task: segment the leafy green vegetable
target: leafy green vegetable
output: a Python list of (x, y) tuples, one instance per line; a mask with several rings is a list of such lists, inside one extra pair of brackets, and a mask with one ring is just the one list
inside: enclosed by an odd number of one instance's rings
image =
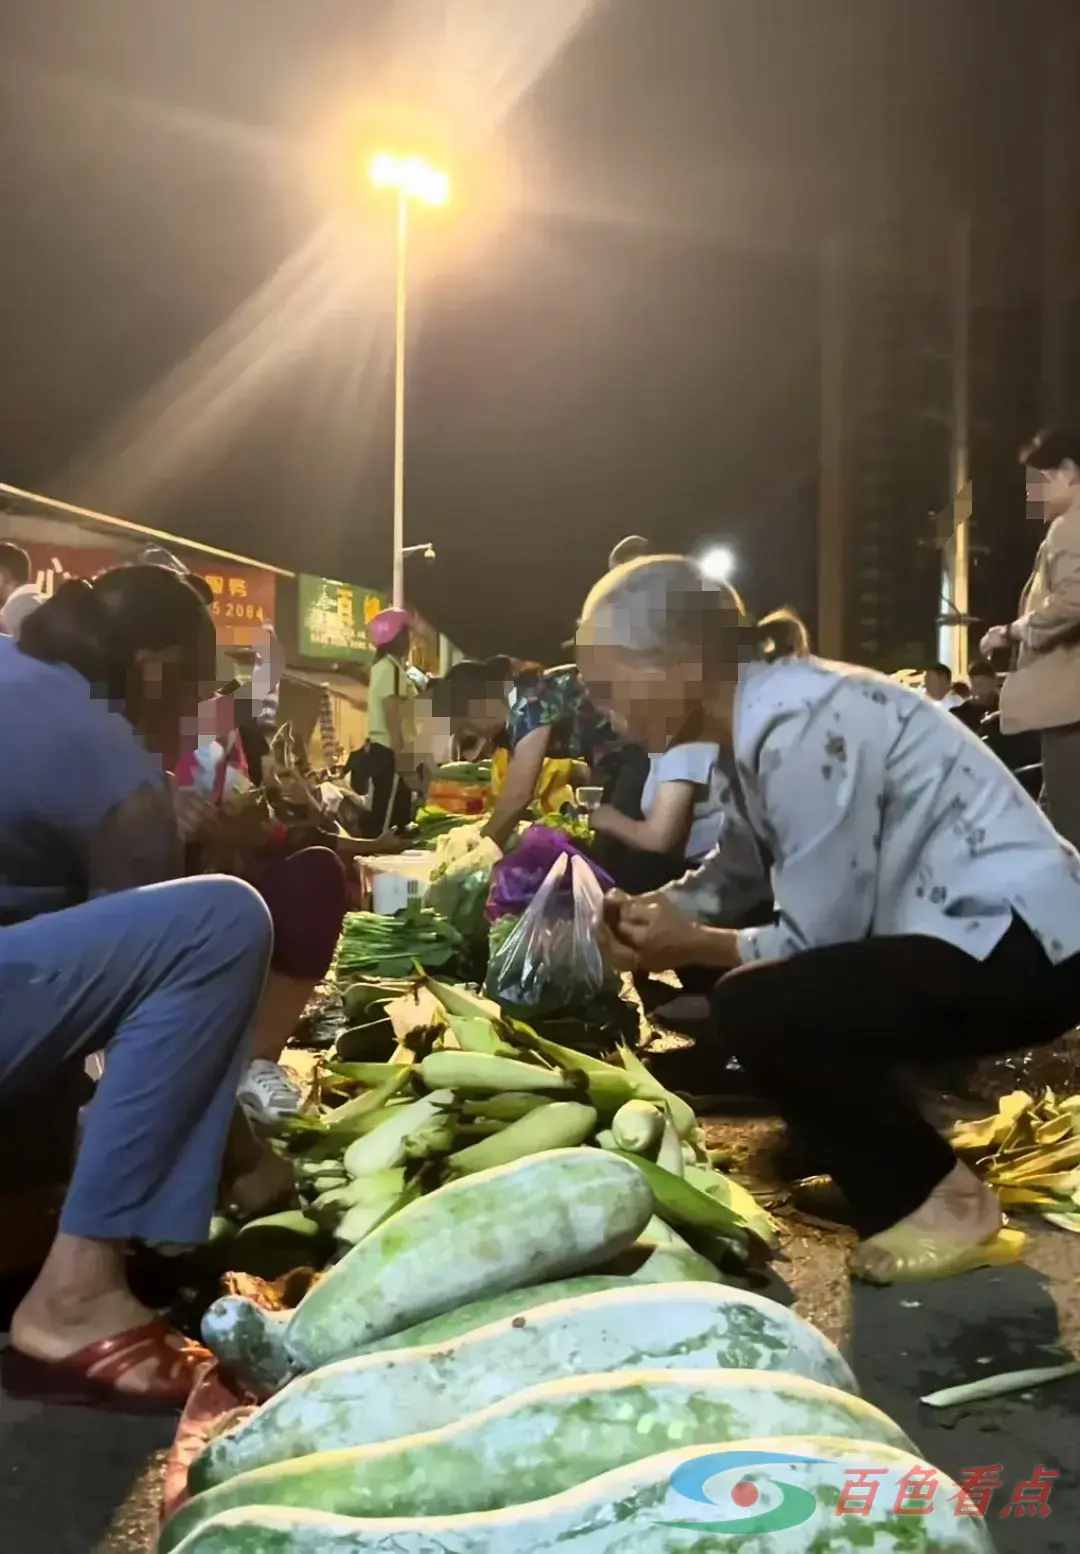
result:
[(588, 819), (576, 816), (565, 816), (559, 813), (544, 813), (534, 812), (530, 817), (531, 823), (562, 832), (583, 851), (587, 852), (594, 839), (594, 834)]
[(363, 912), (347, 914), (337, 952), (335, 971), (338, 981), (345, 984), (361, 978), (408, 978), (417, 964), (432, 970), (448, 966), (460, 953), (464, 941), (457, 929), (438, 913), (417, 902), (394, 916)]

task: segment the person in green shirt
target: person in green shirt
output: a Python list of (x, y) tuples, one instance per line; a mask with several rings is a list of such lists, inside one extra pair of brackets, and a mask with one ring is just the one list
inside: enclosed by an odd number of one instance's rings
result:
[(411, 641), (412, 617), (403, 609), (386, 609), (372, 619), (367, 629), (375, 651), (368, 688), (368, 736), (366, 744), (351, 756), (345, 771), (355, 791), (365, 793), (370, 785), (372, 821), (377, 835), (408, 826), (412, 810), (412, 791), (409, 784), (407, 756), (415, 743), (414, 710), (417, 688), (408, 671), (407, 660)]

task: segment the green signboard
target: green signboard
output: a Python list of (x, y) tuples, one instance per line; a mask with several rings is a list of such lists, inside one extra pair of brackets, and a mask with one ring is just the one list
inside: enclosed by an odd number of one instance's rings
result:
[(338, 660), (370, 661), (373, 652), (367, 633), (367, 623), (388, 605), (384, 597), (360, 586), (303, 574), (298, 576), (299, 648), (302, 656)]

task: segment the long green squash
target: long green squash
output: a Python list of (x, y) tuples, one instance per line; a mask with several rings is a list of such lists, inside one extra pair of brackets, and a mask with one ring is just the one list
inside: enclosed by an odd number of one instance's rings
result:
[(269, 1395), (283, 1385), (290, 1375), (292, 1365), (284, 1347), (284, 1334), (288, 1313), (267, 1310), (247, 1297), (226, 1296), (218, 1299), (207, 1310), (202, 1319), (201, 1338), (234, 1378), (261, 1396)]
[(358, 1244), (303, 1298), (286, 1329), (286, 1348), (300, 1369), (309, 1369), (354, 1354), (374, 1340), (482, 1296), (567, 1275), (601, 1263), (634, 1241), (652, 1215), (653, 1193), (633, 1163), (596, 1150), (581, 1148), (544, 1152), (455, 1182), (410, 1204)]
[(392, 1348), (411, 1347), (450, 1340), (506, 1316), (513, 1316), (539, 1305), (605, 1290), (625, 1288), (629, 1284), (723, 1282), (713, 1266), (689, 1247), (653, 1237), (651, 1220), (630, 1252), (649, 1246), (654, 1248), (633, 1274), (601, 1273), (527, 1286), (466, 1304), (372, 1342), (357, 1352), (372, 1353)]
[[(258, 1507), (229, 1510), (198, 1527), (181, 1546), (181, 1554), (450, 1554), (723, 1554), (767, 1554), (868, 1554), (994, 1554), (982, 1518), (956, 1515), (958, 1487), (939, 1473), (929, 1514), (913, 1514), (902, 1508), (915, 1504), (903, 1487), (934, 1471), (910, 1454), (881, 1443), (803, 1435), (701, 1445), (652, 1456), (549, 1498), (480, 1515), (370, 1520), (296, 1509)], [(845, 1487), (865, 1468), (879, 1488), (866, 1514), (837, 1512)], [(754, 1521), (779, 1509), (788, 1529), (755, 1530)], [(752, 1486), (757, 1497), (748, 1505), (746, 1493), (732, 1494), (736, 1484)]]
[(829, 1434), (909, 1448), (900, 1428), (866, 1401), (806, 1378), (780, 1372), (720, 1370), (690, 1371), (637, 1370), (559, 1380), (528, 1389), (442, 1429), (373, 1445), (310, 1455), (248, 1472), (195, 1496), (164, 1528), (161, 1551), (166, 1554), (198, 1523), (233, 1506), (281, 1504), (359, 1516), (447, 1515), (479, 1512), (544, 1498), (606, 1472), (674, 1447), (795, 1434)]
[(778, 1303), (719, 1284), (634, 1285), (539, 1307), (481, 1328), (449, 1343), (389, 1351), (340, 1362), (296, 1379), (231, 1432), (213, 1439), (193, 1467), (188, 1483), (197, 1491), (258, 1467), (318, 1452), (371, 1444), (438, 1429), (527, 1388), (558, 1378), (638, 1369), (784, 1371), (855, 1392), (854, 1378), (838, 1351), (812, 1326)]
[(596, 1274), (527, 1286), (467, 1303), (439, 1315), (394, 1332), (365, 1346), (356, 1352), (366, 1354), (448, 1341), (507, 1316), (513, 1316), (539, 1305), (605, 1290), (625, 1288), (629, 1284), (642, 1282), (639, 1271), (637, 1275)]

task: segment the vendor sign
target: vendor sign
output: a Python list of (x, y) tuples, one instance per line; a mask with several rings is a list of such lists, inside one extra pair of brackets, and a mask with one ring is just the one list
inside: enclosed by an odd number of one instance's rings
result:
[(276, 579), (273, 573), (256, 568), (239, 566), (210, 558), (186, 556), (181, 558), (195, 573), (203, 578), (213, 592), (214, 600), (211, 609), (219, 644), (224, 647), (252, 647), (257, 633), (274, 622), (276, 599)]
[(369, 661), (374, 654), (367, 631), (368, 622), (388, 606), (385, 598), (376, 592), (360, 586), (300, 573), (298, 580), (299, 614), (299, 646), (302, 656), (340, 660)]
[[(178, 552), (178, 560), (204, 578), (214, 593), (213, 616), (219, 644), (224, 647), (251, 647), (255, 631), (274, 622), (277, 583), (273, 573), (257, 568), (219, 562), (199, 554)], [(137, 561), (138, 551), (90, 547), (62, 546), (18, 539), (31, 559), (31, 581), (42, 596), (49, 599), (61, 583), (71, 578), (93, 579), (101, 573)]]
[(133, 559), (132, 553), (105, 548), (58, 546), (43, 542), (18, 539), (17, 543), (28, 553), (31, 563), (31, 582), (43, 598), (50, 598), (62, 582), (74, 578), (92, 579), (102, 572), (127, 564)]

